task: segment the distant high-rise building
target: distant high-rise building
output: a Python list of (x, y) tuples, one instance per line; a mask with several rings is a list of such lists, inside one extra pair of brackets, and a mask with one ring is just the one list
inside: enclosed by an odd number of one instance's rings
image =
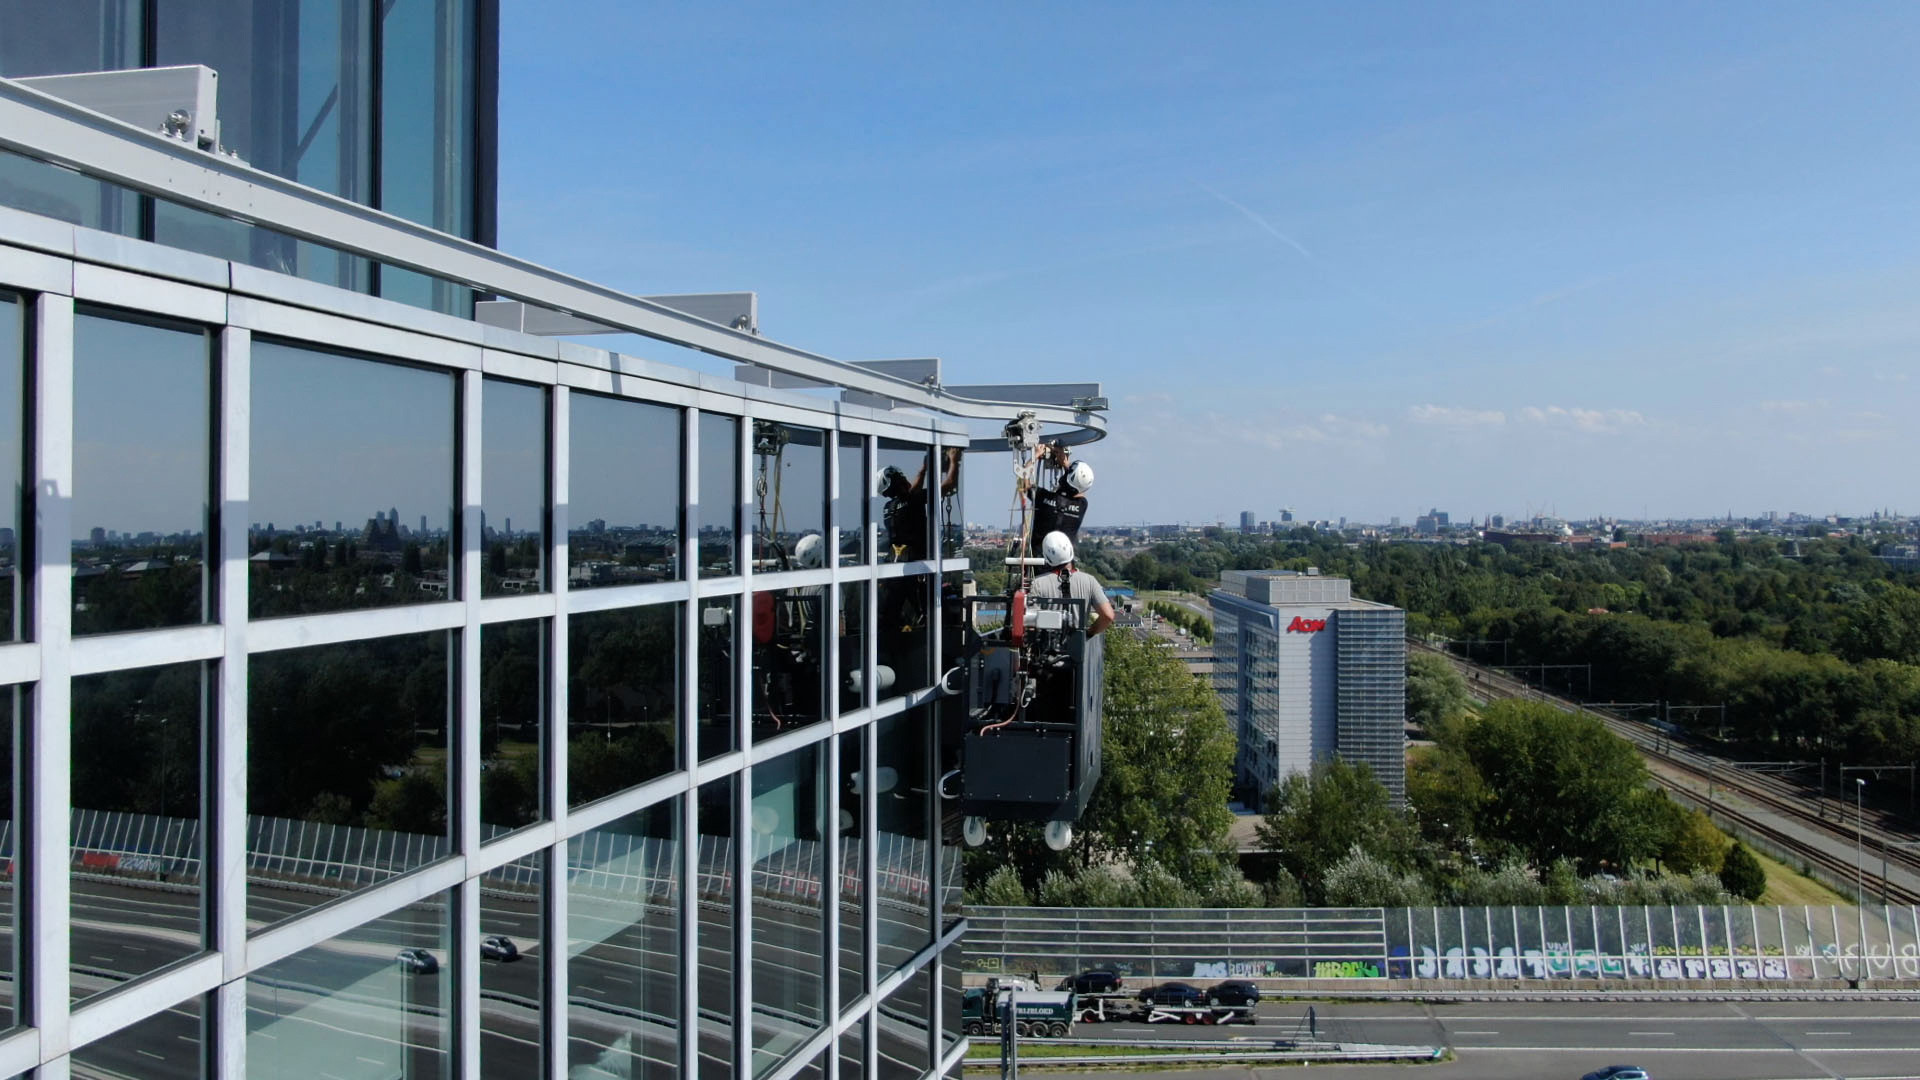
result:
[(397, 508), (390, 508), (388, 517), (396, 529), (398, 528), (398, 515)]
[(1253, 533), (1255, 525), (1255, 515), (1253, 511), (1247, 510), (1243, 510), (1240, 514), (1240, 531), (1243, 533)]
[(510, 517), (505, 517), (503, 525), (505, 534), (510, 537), (513, 535), (512, 526)]
[(1499, 528), (1504, 527), (1505, 523), (1504, 515), (1498, 514), (1492, 514), (1489, 519), (1489, 526), (1493, 528)]
[(420, 515), (419, 534), (423, 536), (427, 534), (428, 530), (428, 520), (426, 514)]
[(1289, 508), (1285, 508), (1280, 511), (1280, 517), (1279, 519), (1281, 523), (1290, 523), (1294, 521), (1293, 511)]
[(1448, 513), (1440, 511), (1435, 507), (1426, 514), (1416, 517), (1415, 532), (1425, 535), (1433, 535), (1447, 530), (1450, 525)]
[(92, 544), (97, 545), (104, 544), (107, 540), (105, 527), (96, 526), (91, 528), (90, 533), (90, 539)]

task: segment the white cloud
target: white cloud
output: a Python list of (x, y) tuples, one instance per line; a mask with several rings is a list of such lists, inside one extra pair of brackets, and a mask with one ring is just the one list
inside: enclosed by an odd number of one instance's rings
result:
[(1645, 427), (1649, 422), (1639, 411), (1618, 409), (1600, 410), (1555, 406), (1541, 407), (1527, 406), (1520, 410), (1519, 417), (1529, 423), (1559, 427), (1568, 427), (1588, 433), (1613, 433), (1629, 428)]
[(1477, 410), (1465, 408), (1430, 404), (1421, 404), (1409, 408), (1408, 415), (1413, 422), (1447, 427), (1464, 428), (1504, 425), (1507, 419), (1504, 412), (1497, 410)]
[(1365, 439), (1380, 439), (1389, 435), (1390, 430), (1387, 425), (1355, 417), (1344, 417), (1329, 413), (1321, 415), (1319, 422), (1322, 429), (1329, 429), (1347, 437)]
[(1802, 400), (1768, 400), (1759, 403), (1758, 408), (1765, 412), (1788, 413), (1800, 413), (1827, 407), (1827, 402), (1823, 400), (1816, 401)]

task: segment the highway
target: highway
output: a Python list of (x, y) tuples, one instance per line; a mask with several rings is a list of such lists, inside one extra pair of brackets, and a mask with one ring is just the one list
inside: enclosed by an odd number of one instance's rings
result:
[[(1920, 1003), (1622, 1003), (1477, 1003), (1427, 1006), (1389, 1003), (1313, 1004), (1320, 1038), (1339, 1041), (1449, 1046), (1456, 1060), (1438, 1064), (1337, 1066), (1349, 1073), (1403, 1072), (1429, 1080), (1577, 1078), (1606, 1064), (1643, 1066), (1654, 1080), (1886, 1080), (1920, 1077)], [(1308, 1003), (1269, 1002), (1259, 1006), (1256, 1024), (1214, 1027), (1126, 1024), (1078, 1025), (1075, 1033), (1083, 1038), (1233, 1040), (1255, 1045), (1304, 1034)], [(1159, 1072), (1156, 1076), (1297, 1080), (1298, 1068), (1236, 1066)], [(1113, 1075), (1047, 1071), (1047, 1076)]]

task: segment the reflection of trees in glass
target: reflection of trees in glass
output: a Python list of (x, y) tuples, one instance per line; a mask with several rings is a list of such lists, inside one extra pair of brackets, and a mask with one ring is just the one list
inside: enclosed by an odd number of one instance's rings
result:
[(204, 620), (203, 540), (197, 533), (177, 544), (145, 546), (136, 553), (123, 548), (113, 555), (75, 555), (73, 629), (76, 634), (122, 631), (198, 623)]
[(569, 621), (569, 802), (576, 805), (618, 792), (671, 770), (675, 763), (675, 727), (677, 720), (677, 603), (633, 609), (575, 615)]
[(199, 664), (182, 664), (112, 673), (75, 679), (72, 686), (71, 725), (72, 751), (72, 800), (74, 807), (188, 818), (199, 817), (202, 678)]
[(257, 531), (250, 535), (250, 580), (249, 607), (252, 618), (430, 602), (449, 598), (448, 539), (443, 535), (423, 543), (369, 542), (362, 534), (273, 534)]
[(545, 707), (542, 675), (543, 625), (541, 621), (486, 625), (481, 631), (481, 750), (485, 762), (480, 781), (481, 820), (488, 825), (514, 828), (540, 820), (540, 759), (544, 736)]
[(448, 634), (431, 633), (264, 654), (251, 658), (249, 674), (249, 812), (256, 814), (445, 836), (446, 804)]

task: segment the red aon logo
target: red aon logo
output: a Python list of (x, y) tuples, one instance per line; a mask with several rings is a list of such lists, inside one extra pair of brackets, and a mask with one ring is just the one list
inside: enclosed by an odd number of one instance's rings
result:
[(1317, 632), (1325, 629), (1326, 619), (1307, 619), (1296, 616), (1286, 628), (1288, 632)]

